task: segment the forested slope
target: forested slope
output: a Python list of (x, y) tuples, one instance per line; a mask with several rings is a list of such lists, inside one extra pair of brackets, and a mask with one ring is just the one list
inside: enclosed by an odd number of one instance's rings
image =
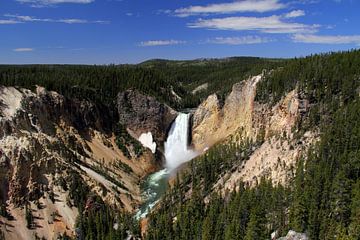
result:
[[(11, 86), (17, 86), (32, 89), (37, 85), (44, 87), (48, 90), (55, 91), (68, 97), (85, 98), (106, 105), (112, 104), (118, 92), (130, 89), (137, 89), (143, 93), (154, 97), (158, 100), (166, 103), (175, 108), (195, 107), (210, 93), (217, 92), (224, 94), (230, 91), (233, 83), (241, 81), (246, 76), (259, 73), (265, 68), (270, 68), (277, 65), (281, 61), (277, 60), (258, 58), (243, 57), (219, 60), (213, 59), (204, 60), (186, 61), (153, 60), (136, 65), (110, 65), (106, 66), (86, 65), (0, 65), (0, 85)], [(211, 85), (199, 94), (194, 95), (190, 93), (198, 86), (207, 82)]]
[(360, 189), (360, 154), (360, 100), (359, 96), (360, 76), (360, 51), (354, 51), (316, 55), (304, 58), (288, 60), (265, 76), (257, 88), (257, 102), (274, 105), (290, 91), (294, 89), (309, 102), (309, 109), (302, 118), (298, 119), (294, 133), (295, 138), (308, 130), (317, 130), (320, 134), (320, 140), (310, 148), (308, 152), (302, 156), (296, 166), (293, 177), (289, 178), (287, 184), (274, 186), (264, 177), (255, 187), (247, 186), (241, 183), (236, 187), (237, 191), (223, 193), (211, 190), (226, 169), (230, 169), (248, 159), (258, 142), (245, 142), (241, 145), (234, 145), (228, 140), (211, 149), (203, 156), (191, 162), (189, 169), (178, 175), (177, 180), (162, 202), (160, 207), (151, 215), (147, 239), (269, 239), (271, 232), (278, 236), (285, 235), (291, 229), (306, 233), (310, 239), (360, 239), (360, 207), (359, 203)]
[[(197, 92), (194, 95), (185, 99), (184, 105), (190, 107), (195, 105), (196, 106), (210, 94), (216, 93), (223, 98), (231, 91), (232, 85), (250, 76), (253, 76), (261, 73), (263, 69), (272, 69), (282, 65), (280, 64), (285, 60), (279, 59), (269, 59), (254, 57), (230, 57), (232, 58), (218, 59), (203, 59), (187, 61), (150, 60), (140, 64), (140, 65), (149, 69), (158, 69), (165, 77), (173, 82), (179, 83), (183, 88), (189, 92)], [(203, 85), (203, 88), (198, 89), (196, 88)]]

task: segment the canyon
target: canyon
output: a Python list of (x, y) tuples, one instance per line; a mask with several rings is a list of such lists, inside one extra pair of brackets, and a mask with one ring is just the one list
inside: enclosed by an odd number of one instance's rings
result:
[[(147, 96), (136, 90), (129, 90), (119, 93), (116, 100), (116, 109), (110, 109), (85, 100), (71, 100), (55, 92), (47, 90), (39, 86), (33, 91), (21, 88), (0, 87), (0, 125), (2, 130), (0, 134), (0, 170), (1, 197), (6, 203), (11, 220), (1, 219), (5, 227), (5, 236), (14, 239), (26, 239), (34, 235), (52, 238), (64, 233), (70, 236), (75, 235), (75, 220), (79, 213), (77, 208), (73, 206), (69, 190), (60, 183), (64, 181), (68, 182), (74, 174), (79, 175), (86, 185), (106, 203), (123, 210), (137, 214), (138, 218), (144, 218), (166, 190), (167, 179), (176, 172), (177, 168), (199, 155), (205, 154), (213, 145), (226, 142), (238, 143), (246, 141), (259, 141), (248, 160), (224, 173), (213, 187), (213, 191), (222, 192), (235, 190), (236, 183), (242, 181), (253, 186), (261, 177), (269, 177), (274, 184), (285, 184), (294, 173), (294, 167), (298, 160), (318, 138), (317, 130), (301, 133), (297, 132), (296, 123), (308, 110), (309, 104), (296, 89), (290, 92), (275, 105), (261, 104), (255, 101), (256, 86), (263, 79), (263, 74), (249, 78), (234, 85), (231, 92), (222, 103), (216, 94), (211, 95), (189, 114), (180, 113), (165, 104), (159, 102), (153, 97)], [(24, 205), (28, 204), (36, 218), (36, 227), (29, 230), (24, 222)], [(123, 136), (122, 148), (117, 144), (119, 136)], [(141, 153), (136, 152), (141, 144)]]

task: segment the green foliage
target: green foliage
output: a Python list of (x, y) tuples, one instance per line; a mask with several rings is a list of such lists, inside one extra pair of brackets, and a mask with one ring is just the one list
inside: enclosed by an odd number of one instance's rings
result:
[(26, 226), (29, 230), (30, 229), (32, 228), (34, 223), (34, 219), (32, 214), (32, 210), (30, 206), (31, 205), (26, 204), (25, 207), (25, 214)]
[[(183, 98), (183, 107), (195, 107), (210, 94), (216, 93), (223, 99), (231, 91), (233, 84), (241, 81), (250, 76), (256, 75), (261, 73), (263, 69), (272, 69), (280, 65), (283, 60), (277, 59), (268, 59), (253, 57), (232, 57), (234, 58), (218, 59), (202, 59), (190, 61), (179, 61), (153, 60), (142, 63), (141, 65), (149, 69), (158, 69), (163, 75), (172, 82), (180, 83), (185, 89), (173, 89)], [(190, 92), (202, 84), (208, 84), (207, 88), (198, 92), (194, 95), (185, 92)]]
[[(274, 187), (264, 179), (256, 188), (245, 187), (242, 183), (238, 186), (238, 190), (224, 196), (212, 193), (212, 187), (226, 171), (233, 171), (233, 167), (248, 159), (254, 145), (244, 140), (242, 144), (228, 143), (223, 143), (209, 149), (207, 153), (191, 162), (189, 168), (178, 177), (174, 185), (163, 198), (159, 209), (151, 215), (147, 239), (244, 239), (245, 235), (247, 239), (267, 239), (273, 230), (285, 231), (285, 216), (286, 210), (289, 206), (288, 195), (288, 190), (280, 186)], [(206, 195), (209, 201), (205, 206), (204, 199)], [(190, 190), (192, 194), (190, 198), (186, 196)]]
[[(360, 50), (346, 52), (317, 55), (305, 58), (289, 60), (281, 63), (282, 67), (267, 75), (266, 79), (259, 85), (257, 96), (258, 101), (275, 103), (289, 91), (297, 87), (301, 98), (309, 100), (310, 109), (298, 122), (298, 132), (316, 128), (321, 132), (320, 140), (298, 164), (295, 177), (288, 187), (274, 186), (263, 179), (259, 185), (252, 188), (244, 187), (241, 182), (234, 185), (240, 190), (224, 196), (209, 196), (215, 183), (223, 173), (247, 158), (238, 159), (240, 151), (246, 156), (252, 152), (245, 148), (221, 152), (228, 147), (220, 146), (214, 148), (207, 154), (191, 162), (188, 173), (181, 176), (181, 183), (175, 184), (173, 189), (169, 190), (157, 211), (150, 215), (150, 226), (147, 239), (170, 239), (166, 237), (177, 239), (268, 239), (271, 232), (277, 231), (279, 235), (285, 235), (290, 228), (308, 234), (311, 239), (360, 239), (360, 213), (359, 209), (360, 195), (360, 101), (359, 97), (360, 75)], [(206, 197), (209, 201), (205, 206), (196, 202)], [(189, 191), (195, 191), (199, 196), (185, 197)], [(165, 229), (165, 223), (167, 230), (162, 233), (156, 232), (155, 228)], [(263, 142), (259, 136), (258, 143)]]
[(129, 173), (133, 173), (133, 169), (127, 164), (119, 160), (117, 160), (114, 165), (115, 165), (115, 167), (122, 170), (126, 173), (131, 174)]
[(160, 73), (155, 70), (148, 69), (137, 66), (126, 65), (118, 66), (113, 65), (103, 66), (67, 65), (20, 65), (16, 66), (2, 65), (0, 68), (0, 85), (11, 86), (18, 86), (33, 89), (37, 84), (46, 88), (46, 89), (56, 91), (70, 98), (83, 99), (88, 99), (98, 103), (102, 103), (108, 105), (113, 103), (119, 91), (122, 91), (131, 88), (135, 88), (147, 94), (154, 96), (160, 101), (167, 102), (171, 105), (176, 104), (171, 99), (171, 93), (169, 87), (171, 84), (162, 77)]
[(83, 239), (103, 240), (112, 239), (126, 239), (130, 232), (134, 237), (138, 237), (140, 234), (139, 226), (130, 214), (120, 211), (114, 211), (114, 208), (105, 204), (100, 197), (93, 196), (88, 199), (91, 199), (91, 203), (88, 203), (85, 211), (81, 212), (77, 220), (77, 231), (80, 232)]
[(356, 95), (356, 90), (360, 83), (360, 70), (358, 66), (360, 65), (360, 49), (347, 52), (331, 53), (314, 55), (304, 58), (295, 58), (283, 63), (281, 67), (273, 71), (267, 75), (266, 80), (259, 83), (257, 89), (257, 101), (277, 103), (284, 94), (298, 87), (300, 91), (305, 94), (307, 98), (313, 103), (325, 103), (330, 108), (335, 95), (341, 96), (341, 102), (345, 103), (351, 101)]
[(70, 173), (69, 180), (69, 195), (75, 205), (79, 210), (79, 215), (76, 222), (77, 230), (84, 239), (105, 239), (103, 240), (112, 239), (125, 239), (128, 235), (128, 231), (135, 237), (140, 235), (138, 222), (137, 224), (131, 215), (122, 211), (116, 207), (105, 204), (100, 197), (91, 192), (87, 184), (82, 179), (76, 171)]
[(51, 190), (49, 193), (49, 197), (53, 204), (54, 202), (55, 204), (55, 195), (53, 191)]
[(116, 137), (116, 138), (115, 142), (118, 147), (123, 153), (127, 158), (131, 158), (131, 155), (128, 148), (132, 148), (135, 154), (135, 157), (140, 157), (143, 153), (144, 149), (140, 142), (136, 140), (132, 137), (130, 135), (127, 131), (124, 125), (118, 123), (114, 132)]
[(352, 216), (357, 216), (358, 209), (355, 203), (358, 197), (356, 193), (358, 186), (353, 182), (357, 182), (359, 178), (359, 157), (358, 150), (360, 147), (360, 124), (358, 120), (360, 117), (360, 102), (357, 98), (356, 100), (339, 109), (331, 116), (332, 121), (331, 125), (324, 126), (320, 142), (314, 148), (309, 151), (308, 159), (305, 165), (305, 172), (299, 167), (294, 186), (294, 197), (291, 210), (291, 225), (300, 230), (307, 231), (312, 239), (329, 239), (335, 235), (353, 234), (352, 231), (357, 232), (357, 218)]
[(0, 216), (7, 217), (6, 203), (2, 203), (1, 201), (0, 206)]
[(102, 176), (106, 179), (115, 184), (116, 186), (128, 191), (129, 189), (120, 181), (122, 180), (117, 180), (116, 178), (111, 175), (110, 171), (108, 171), (108, 169), (100, 165), (95, 165), (97, 166), (87, 166), (89, 167), (96, 172)]
[(250, 142), (246, 141), (239, 143), (225, 143), (219, 144), (215, 146), (210, 149), (203, 155), (190, 162), (189, 168), (181, 176), (183, 188), (187, 191), (189, 186), (198, 188), (204, 191), (204, 195), (210, 192), (213, 185), (219, 178), (221, 174), (230, 169), (235, 165), (236, 165), (247, 159), (252, 152), (251, 146), (254, 146)]
[[(118, 92), (133, 88), (147, 95), (153, 96), (160, 101), (166, 103), (176, 109), (180, 109), (190, 107), (196, 107), (209, 93), (218, 92), (221, 97), (230, 91), (233, 83), (241, 81), (247, 76), (260, 73), (265, 68), (270, 69), (278, 65), (279, 60), (245, 57), (243, 58), (232, 58), (221, 60), (214, 60), (210, 59), (206, 60), (180, 62), (161, 60), (156, 60), (137, 65), (109, 65), (105, 66), (75, 65), (16, 65), (18, 66), (4, 65), (0, 66), (0, 85), (11, 86), (17, 86), (32, 89), (37, 85), (42, 86), (49, 90), (58, 92), (70, 98), (91, 100), (101, 106), (102, 105), (113, 107)], [(199, 85), (206, 82), (210, 83), (208, 89), (198, 94), (193, 95), (189, 93)], [(183, 99), (180, 101), (173, 95), (173, 91)]]
[(351, 222), (349, 226), (349, 234), (352, 238), (357, 240), (360, 239), (360, 180), (359, 178), (355, 184), (354, 184), (352, 192), (351, 212), (350, 222)]
[(74, 206), (78, 208), (79, 212), (83, 211), (85, 207), (85, 203), (89, 193), (90, 193), (90, 189), (87, 184), (86, 184), (78, 173), (74, 171), (71, 171), (69, 175), (69, 195), (70, 199), (72, 199), (74, 203)]
[[(281, 201), (282, 199), (276, 197), (273, 192), (283, 191), (278, 188), (263, 180), (256, 188), (246, 188), (241, 185), (239, 190), (228, 195), (224, 198), (216, 194), (211, 195), (210, 202), (205, 206), (203, 196), (200, 191), (195, 190), (189, 200), (182, 203), (172, 202), (168, 199), (174, 199), (175, 189), (163, 200), (161, 207), (157, 212), (150, 215), (150, 224), (146, 239), (268, 239), (271, 232), (278, 229), (279, 218), (275, 217), (279, 211), (285, 213), (289, 203)], [(284, 218), (282, 224), (286, 224)]]

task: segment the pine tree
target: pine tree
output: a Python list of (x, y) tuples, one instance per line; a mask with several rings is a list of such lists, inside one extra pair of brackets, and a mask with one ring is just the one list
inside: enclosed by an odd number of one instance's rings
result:
[(25, 206), (25, 217), (27, 225), (27, 228), (31, 229), (33, 226), (33, 218), (32, 211), (29, 205), (27, 203)]
[(304, 189), (304, 164), (303, 160), (300, 160), (298, 164), (294, 183), (293, 196), (293, 200), (291, 208), (290, 217), (291, 217), (290, 221), (291, 228), (298, 232), (302, 232), (306, 229), (307, 209), (305, 196)]
[(332, 210), (332, 215), (335, 221), (346, 225), (348, 224), (350, 214), (351, 194), (351, 181), (346, 177), (344, 172), (340, 171), (336, 176), (333, 183), (332, 198), (331, 208)]
[(0, 216), (6, 217), (7, 216), (6, 203), (1, 203), (0, 201)]
[(246, 229), (246, 234), (244, 239), (247, 240), (259, 239), (260, 240), (267, 239), (266, 233), (265, 222), (266, 222), (265, 218), (264, 213), (259, 207), (260, 206), (255, 206), (252, 210), (250, 214), (250, 219)]
[(355, 240), (360, 240), (360, 180), (358, 180), (354, 185), (352, 192), (352, 196), (351, 211), (351, 221), (349, 227), (349, 235)]

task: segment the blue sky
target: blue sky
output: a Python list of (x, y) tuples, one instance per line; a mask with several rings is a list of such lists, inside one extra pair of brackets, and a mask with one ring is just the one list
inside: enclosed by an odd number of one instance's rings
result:
[(238, 56), (285, 57), (303, 56), (320, 52), (344, 50), (360, 47), (360, 1), (356, 0), (229, 0), (114, 0), (0, 0), (0, 63), (20, 64), (25, 63), (78, 63), (83, 64), (136, 63), (152, 58), (187, 59)]

